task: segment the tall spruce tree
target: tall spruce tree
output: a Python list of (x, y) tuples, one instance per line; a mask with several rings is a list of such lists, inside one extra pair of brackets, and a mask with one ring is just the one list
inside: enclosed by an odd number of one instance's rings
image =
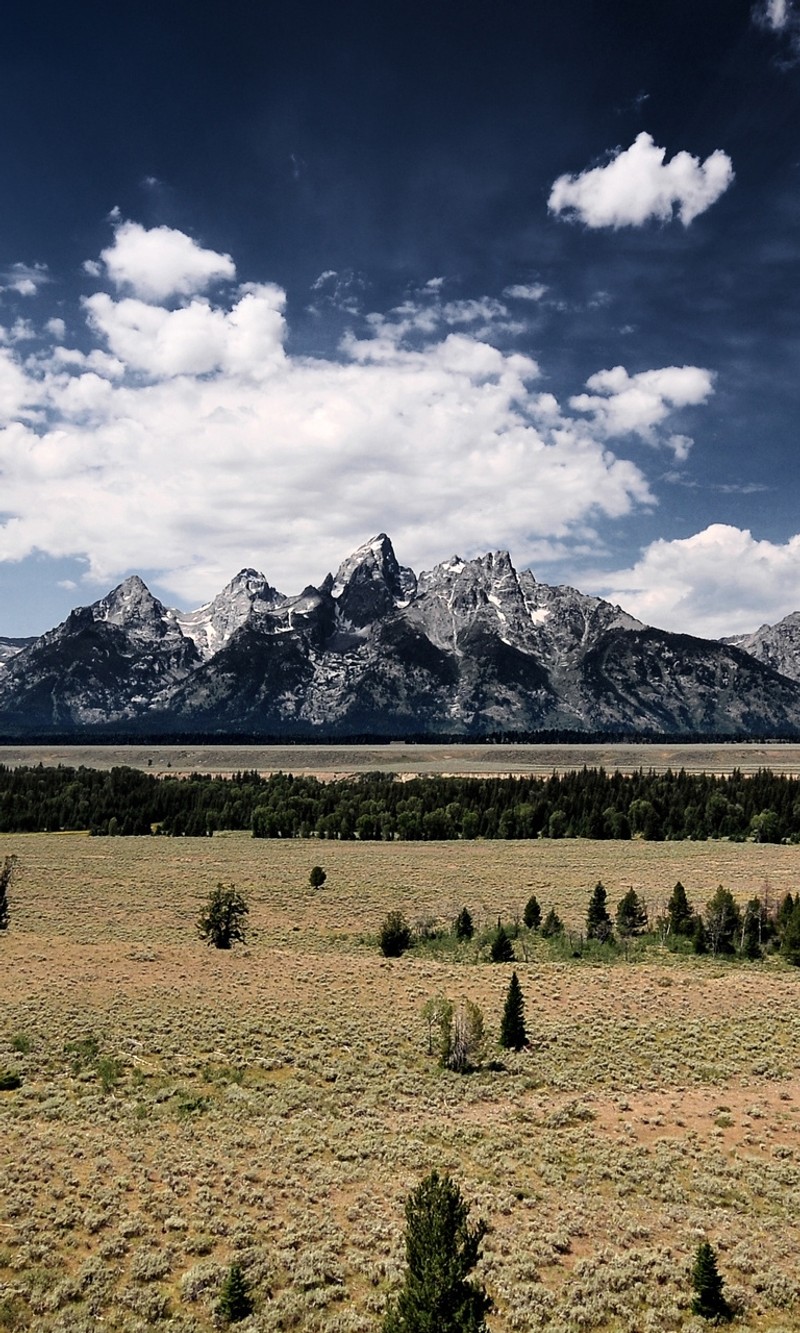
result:
[(716, 1321), (729, 1320), (732, 1314), (731, 1309), (723, 1294), (723, 1281), (718, 1271), (715, 1252), (708, 1241), (699, 1243), (691, 1272), (691, 1282), (694, 1294), (692, 1301), (692, 1312), (706, 1319)]
[(521, 1050), (527, 1043), (527, 1036), (524, 1018), (524, 999), (516, 971), (513, 971), (507, 992), (500, 1030), (500, 1045), (506, 1049)]
[(526, 927), (531, 930), (538, 931), (540, 927), (542, 918), (541, 908), (535, 895), (531, 895), (525, 906), (523, 914), (523, 920)]
[(670, 932), (674, 935), (691, 937), (694, 925), (694, 913), (687, 896), (686, 891), (681, 882), (677, 880), (667, 905), (667, 916)]
[(633, 888), (630, 888), (617, 905), (616, 914), (616, 925), (619, 933), (624, 939), (640, 935), (646, 930), (648, 922), (646, 905)]
[(249, 1285), (239, 1264), (234, 1262), (228, 1271), (223, 1283), (217, 1307), (217, 1313), (223, 1321), (229, 1324), (240, 1322), (249, 1316), (254, 1311), (254, 1305), (250, 1294)]
[(458, 1187), (448, 1174), (432, 1171), (410, 1195), (405, 1203), (406, 1231), (405, 1242), (407, 1269), (402, 1289), (387, 1311), (383, 1324), (383, 1333), (486, 1333), (485, 1317), (493, 1304), (483, 1286), (469, 1276), (478, 1261), (481, 1242), (488, 1228), (482, 1219), (473, 1229), (468, 1225), (469, 1208)]
[(612, 939), (612, 924), (607, 908), (607, 891), (599, 880), (594, 889), (588, 906), (586, 926), (587, 938), (604, 942)]
[(514, 950), (513, 943), (503, 925), (498, 923), (490, 948), (490, 958), (492, 962), (506, 962), (514, 960)]
[(454, 932), (457, 939), (464, 941), (468, 941), (472, 939), (474, 934), (474, 925), (472, 917), (466, 906), (461, 909), (456, 918), (454, 926)]
[(4, 857), (3, 863), (0, 867), (0, 931), (7, 930), (9, 923), (8, 891), (17, 861), (16, 855), (12, 854)]

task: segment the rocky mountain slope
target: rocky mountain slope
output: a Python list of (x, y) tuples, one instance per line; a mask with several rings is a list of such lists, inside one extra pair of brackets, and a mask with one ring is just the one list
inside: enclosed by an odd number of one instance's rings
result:
[(793, 612), (775, 625), (763, 625), (753, 634), (728, 637), (723, 642), (737, 646), (770, 667), (793, 680), (800, 682), (800, 612)]
[(540, 585), (529, 571), (517, 572), (505, 551), (466, 561), (455, 557), (418, 576), (398, 563), (389, 538), (383, 533), (348, 556), (337, 572), (293, 597), (282, 596), (256, 570), (242, 570), (213, 601), (189, 614), (167, 609), (135, 575), (97, 603), (73, 612), (62, 625), (8, 656), (0, 670), (0, 731), (14, 733), (104, 725), (140, 731), (380, 734), (456, 733), (465, 735), (544, 729), (800, 734), (800, 685), (740, 647), (650, 629), (616, 606), (566, 587)]

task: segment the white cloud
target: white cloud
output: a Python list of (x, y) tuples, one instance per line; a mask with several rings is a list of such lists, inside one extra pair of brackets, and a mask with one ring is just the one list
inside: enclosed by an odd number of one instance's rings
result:
[(782, 31), (787, 28), (793, 16), (790, 0), (767, 0), (756, 8), (756, 16), (758, 21), (775, 31)]
[(562, 175), (553, 184), (548, 202), (549, 211), (580, 220), (591, 228), (640, 226), (652, 220), (671, 221), (675, 209), (685, 227), (713, 204), (732, 183), (734, 176), (731, 160), (722, 150), (716, 150), (703, 162), (683, 150), (665, 163), (666, 150), (656, 146), (651, 136), (643, 131), (627, 150), (617, 150), (610, 161), (574, 176)]
[(66, 337), (66, 325), (64, 320), (59, 317), (53, 317), (46, 322), (45, 326), (45, 330), (51, 334), (56, 340), (61, 341)]
[[(235, 266), (231, 257), (202, 247), (183, 232), (163, 226), (147, 229), (136, 223), (119, 221), (116, 225), (113, 244), (100, 253), (109, 276), (116, 287), (130, 289), (134, 295), (146, 301), (160, 301), (176, 296), (190, 296), (203, 291), (216, 281), (235, 278)], [(87, 261), (93, 266), (87, 270), (96, 275), (93, 261)]]
[(800, 534), (781, 544), (755, 539), (749, 531), (717, 523), (686, 539), (656, 541), (647, 547), (635, 566), (596, 579), (600, 590), (647, 623), (672, 630), (694, 633), (704, 638), (751, 632), (764, 622), (774, 623), (800, 607)]
[[(666, 421), (672, 410), (703, 404), (713, 392), (713, 376), (708, 370), (691, 366), (662, 368), (631, 375), (621, 365), (612, 369), (600, 371), (589, 378), (586, 387), (595, 392), (576, 395), (568, 401), (573, 410), (590, 414), (595, 428), (605, 437), (617, 437), (632, 433), (649, 442), (655, 442), (655, 429)], [(678, 458), (688, 456), (686, 436), (671, 436), (669, 442)]]
[(548, 289), (544, 284), (537, 283), (535, 284), (512, 284), (504, 289), (503, 295), (511, 299), (531, 301), (539, 301), (546, 293)]
[(13, 264), (0, 274), (0, 290), (9, 290), (25, 297), (35, 296), (40, 287), (51, 281), (47, 265), (37, 263), (30, 265), (21, 262)]
[[(300, 357), (287, 351), (283, 291), (272, 285), (246, 285), (218, 305), (194, 291), (176, 308), (137, 296), (94, 292), (83, 304), (94, 347), (83, 351), (59, 344), (60, 329), (49, 329), (54, 344), (26, 361), (19, 347), (0, 347), (0, 419), (10, 422), (0, 434), (0, 483), (3, 512), (12, 516), (0, 529), (0, 560), (19, 560), (34, 551), (86, 559), (91, 578), (107, 585), (124, 570), (159, 568), (161, 586), (180, 604), (197, 603), (214, 594), (241, 564), (259, 564), (276, 585), (290, 592), (324, 573), (375, 530), (389, 530), (403, 559), (422, 568), (452, 549), (469, 553), (508, 544), (521, 564), (569, 545), (594, 549), (593, 524), (600, 518), (619, 518), (654, 502), (643, 469), (609, 447), (612, 435), (634, 431), (646, 436), (665, 424), (672, 409), (702, 402), (710, 391), (708, 371), (673, 367), (630, 375), (621, 367), (593, 376), (579, 405), (588, 422), (539, 388), (539, 366), (531, 358), (495, 347), (479, 324), (504, 329), (503, 304), (488, 298), (442, 305), (437, 293), (360, 324), (366, 336), (348, 335), (334, 357)], [(174, 297), (175, 269), (160, 287)]]

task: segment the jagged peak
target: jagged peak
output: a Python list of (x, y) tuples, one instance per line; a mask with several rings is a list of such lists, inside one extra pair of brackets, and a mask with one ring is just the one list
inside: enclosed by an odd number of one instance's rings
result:
[(331, 591), (334, 598), (338, 598), (350, 582), (362, 572), (368, 572), (372, 578), (381, 578), (385, 583), (396, 583), (400, 568), (390, 539), (385, 533), (381, 533), (361, 545), (341, 563), (334, 579)]
[(165, 609), (162, 604), (152, 593), (138, 574), (131, 574), (105, 596), (93, 604), (91, 608), (95, 620), (121, 624), (134, 619), (164, 617)]

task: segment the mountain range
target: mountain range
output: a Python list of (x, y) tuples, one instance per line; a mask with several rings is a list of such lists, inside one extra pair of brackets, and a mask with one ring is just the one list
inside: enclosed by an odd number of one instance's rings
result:
[(187, 614), (164, 606), (135, 574), (97, 602), (74, 610), (62, 624), (33, 640), (0, 638), (0, 732), (6, 736), (102, 728), (139, 733), (322, 735), (481, 734), (546, 730), (771, 735), (800, 735), (800, 612), (771, 628), (721, 642), (650, 628), (617, 606), (569, 587), (540, 584), (529, 570), (516, 571), (506, 551), (467, 560), (455, 557), (420, 575), (399, 564), (388, 536), (381, 534), (358, 549), (318, 586), (309, 585), (297, 596), (283, 596), (254, 569), (244, 569), (209, 603)]

